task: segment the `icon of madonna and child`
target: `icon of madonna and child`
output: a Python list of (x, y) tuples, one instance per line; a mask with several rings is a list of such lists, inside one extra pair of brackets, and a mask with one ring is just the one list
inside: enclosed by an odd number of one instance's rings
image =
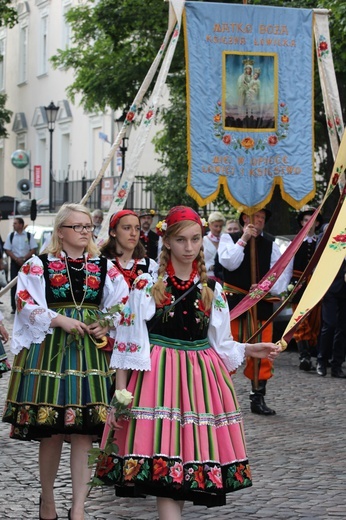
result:
[(226, 52), (224, 55), (224, 67), (225, 81), (223, 81), (224, 89), (224, 127), (227, 129), (258, 129), (264, 131), (274, 130), (276, 127), (276, 113), (275, 108), (277, 105), (277, 77), (276, 56), (272, 54), (258, 55), (254, 55), (248, 56), (243, 54)]

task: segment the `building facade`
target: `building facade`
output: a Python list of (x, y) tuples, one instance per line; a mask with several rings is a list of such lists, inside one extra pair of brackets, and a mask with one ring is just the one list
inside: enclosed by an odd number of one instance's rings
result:
[[(18, 188), (18, 182), (24, 178), (29, 179), (32, 184), (31, 197), (37, 200), (39, 209), (49, 211), (50, 165), (52, 165), (54, 183), (66, 183), (82, 179), (92, 180), (98, 174), (116, 136), (115, 120), (120, 114), (109, 109), (102, 113), (86, 113), (78, 103), (73, 104), (67, 97), (66, 88), (73, 82), (73, 70), (53, 69), (50, 59), (59, 49), (63, 49), (70, 45), (71, 29), (64, 16), (71, 7), (79, 4), (82, 0), (30, 0), (13, 2), (18, 11), (19, 23), (12, 29), (5, 27), (0, 28), (0, 53), (2, 57), (0, 64), (0, 90), (9, 96), (5, 107), (13, 112), (11, 122), (8, 126), (9, 138), (0, 140), (0, 196), (10, 196), (20, 200), (25, 198)], [(137, 174), (146, 175), (154, 173), (158, 167), (151, 140), (158, 128), (153, 127)], [(109, 190), (115, 189), (122, 165), (120, 150), (113, 159), (105, 174), (110, 180), (105, 189), (108, 194), (104, 199), (106, 210), (109, 198)], [(52, 149), (50, 149), (50, 136), (45, 108), (53, 101), (59, 108), (52, 138)], [(11, 158), (14, 152), (22, 149), (28, 154), (30, 161), (26, 168), (18, 168), (13, 165)], [(130, 137), (128, 145), (129, 150), (137, 132), (133, 131)], [(58, 192), (54, 189), (54, 197), (58, 197)], [(137, 200), (136, 207), (141, 204)]]

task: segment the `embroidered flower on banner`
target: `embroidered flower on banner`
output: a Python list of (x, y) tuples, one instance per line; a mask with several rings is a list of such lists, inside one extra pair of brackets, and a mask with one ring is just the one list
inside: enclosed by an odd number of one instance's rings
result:
[(321, 35), (320, 34), (317, 52), (319, 60), (322, 61), (322, 59), (328, 57), (329, 53), (329, 49), (327, 40), (325, 36)]
[(340, 232), (341, 233), (337, 235), (332, 238), (332, 241), (330, 245), (329, 243), (329, 247), (334, 250), (337, 251), (345, 250), (346, 248), (346, 227), (344, 230)]
[(261, 296), (270, 291), (270, 290), (277, 278), (276, 273), (272, 273), (274, 274), (270, 276), (262, 282), (258, 284), (257, 285), (255, 289), (249, 293), (250, 298), (253, 299), (259, 299)]
[(116, 195), (115, 201), (118, 205), (119, 204), (125, 199), (127, 194), (128, 183), (127, 181), (123, 183), (123, 184), (119, 189)]
[[(215, 106), (215, 109), (213, 117), (214, 134), (216, 138), (221, 140), (223, 144), (230, 147), (235, 150), (241, 150), (246, 153), (248, 153), (252, 150), (264, 150), (267, 148), (272, 148), (278, 144), (282, 140), (286, 138), (288, 134), (290, 125), (290, 116), (288, 107), (285, 101), (279, 101), (278, 112), (278, 124), (277, 131), (267, 137), (257, 137), (256, 135), (246, 136), (241, 139), (237, 137), (238, 133), (227, 132), (224, 127), (223, 122), (221, 101), (218, 101)], [(244, 128), (244, 130), (250, 131), (249, 130)]]

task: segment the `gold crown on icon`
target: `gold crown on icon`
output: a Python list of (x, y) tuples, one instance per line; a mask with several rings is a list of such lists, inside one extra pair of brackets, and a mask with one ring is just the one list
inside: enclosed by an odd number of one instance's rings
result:
[(247, 59), (243, 59), (243, 63), (244, 67), (249, 66), (251, 66), (252, 67), (254, 63), (254, 60), (249, 58), (245, 58)]

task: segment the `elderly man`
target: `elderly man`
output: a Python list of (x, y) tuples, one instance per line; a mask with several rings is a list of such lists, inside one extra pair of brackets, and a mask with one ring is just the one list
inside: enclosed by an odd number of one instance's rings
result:
[[(251, 310), (238, 318), (232, 321), (232, 310), (264, 276), (281, 256), (279, 248), (273, 240), (264, 234), (264, 226), (272, 213), (267, 209), (258, 210), (252, 217), (244, 213), (241, 214), (239, 220), (244, 232), (221, 235), (218, 252), (219, 261), (223, 268), (224, 289), (226, 293), (231, 313), (231, 328), (234, 339), (241, 342), (245, 341), (273, 314), (273, 295), (278, 295), (286, 290), (289, 279), (288, 274), (284, 273), (275, 284), (272, 289), (271, 294), (261, 300), (257, 305), (257, 322), (251, 328), (252, 315)], [(258, 382), (255, 376), (255, 369), (252, 358), (248, 358), (244, 373), (252, 382), (252, 390), (250, 394), (250, 406), (253, 413), (264, 415), (274, 415), (275, 411), (267, 406), (264, 399), (267, 381), (273, 374), (272, 363), (266, 359), (260, 361), (258, 376)], [(251, 259), (249, 242), (253, 236), (255, 240), (255, 266), (256, 280), (251, 281)], [(271, 323), (256, 339), (255, 341), (272, 342), (273, 328)]]
[(101, 229), (104, 216), (103, 211), (100, 209), (95, 209), (92, 213), (92, 218), (93, 224), (95, 227), (93, 234), (94, 240), (96, 240)]

